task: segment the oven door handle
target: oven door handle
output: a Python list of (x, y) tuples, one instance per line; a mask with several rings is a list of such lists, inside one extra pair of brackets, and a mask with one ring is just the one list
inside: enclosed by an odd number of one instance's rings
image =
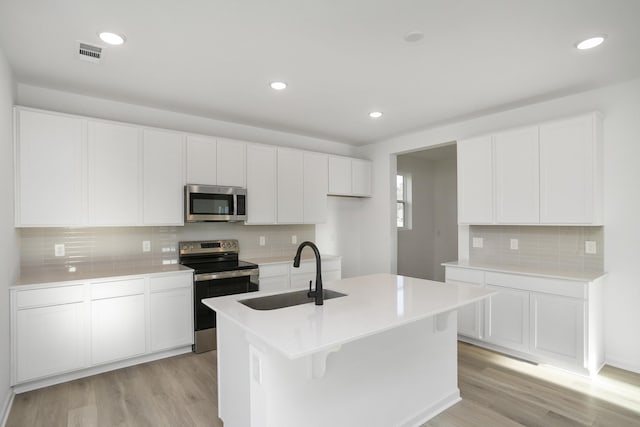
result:
[(227, 271), (222, 272), (212, 273), (207, 273), (199, 274), (195, 275), (195, 282), (205, 281), (219, 279), (232, 278), (250, 276), (259, 275), (259, 269), (247, 269), (243, 270)]

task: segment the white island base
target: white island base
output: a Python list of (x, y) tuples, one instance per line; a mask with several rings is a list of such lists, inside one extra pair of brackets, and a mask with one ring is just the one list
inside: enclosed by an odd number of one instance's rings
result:
[[(322, 352), (290, 360), (272, 348), (257, 341), (230, 320), (221, 317), (218, 322), (218, 351), (219, 415), (226, 427), (242, 426), (261, 427), (327, 426), (366, 427), (418, 426), (460, 400), (457, 377), (456, 317), (449, 314), (438, 315), (447, 320), (444, 330), (436, 330), (433, 317), (428, 318), (344, 344), (336, 348), (336, 352)], [(326, 359), (326, 370), (322, 371)]]
[[(417, 427), (460, 400), (457, 384), (457, 329), (455, 309), (485, 298), (493, 292), (471, 286), (442, 283), (386, 274), (379, 274), (329, 282), (326, 287), (347, 295), (327, 300), (320, 307), (310, 303), (276, 310), (253, 310), (238, 302), (248, 296), (238, 295), (206, 299), (204, 303), (217, 312), (218, 360), (218, 402), (219, 416), (227, 427)], [(261, 291), (256, 296), (269, 295)]]

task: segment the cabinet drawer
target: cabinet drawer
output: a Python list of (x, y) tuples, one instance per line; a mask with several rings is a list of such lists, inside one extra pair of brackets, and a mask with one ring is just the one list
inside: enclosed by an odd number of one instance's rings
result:
[(138, 279), (97, 283), (91, 283), (91, 299), (93, 300), (131, 295), (143, 294), (145, 290), (145, 281), (143, 278)]
[(150, 289), (151, 292), (155, 292), (167, 290), (171, 289), (184, 288), (188, 288), (193, 286), (193, 279), (192, 274), (180, 274), (176, 275), (157, 277), (151, 277), (149, 281)]
[(277, 264), (259, 265), (259, 274), (260, 278), (267, 277), (279, 276), (283, 275), (287, 276), (290, 264), (288, 263), (279, 263)]
[(538, 292), (571, 297), (585, 299), (587, 298), (587, 283), (566, 280), (541, 278), (528, 276), (522, 276), (509, 274), (486, 272), (485, 279), (487, 284), (518, 289)]
[(446, 267), (446, 281), (453, 281), (469, 283), (482, 285), (484, 283), (485, 273), (484, 271), (467, 269), (459, 268)]
[[(291, 267), (291, 274), (315, 273), (316, 267), (315, 259), (308, 259), (300, 262), (300, 268)], [(327, 260), (321, 259), (321, 266), (322, 272), (331, 271), (341, 270), (341, 259), (329, 259)]]
[(16, 304), (18, 309), (32, 307), (47, 306), (80, 302), (84, 301), (84, 285), (65, 286), (19, 291), (16, 292)]

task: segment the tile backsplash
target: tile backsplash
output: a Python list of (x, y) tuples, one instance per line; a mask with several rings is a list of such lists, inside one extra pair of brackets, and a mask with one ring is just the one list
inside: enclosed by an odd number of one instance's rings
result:
[[(471, 262), (508, 264), (515, 266), (575, 271), (600, 272), (604, 271), (604, 231), (602, 226), (579, 227), (571, 226), (469, 226), (469, 258)], [(585, 241), (594, 241), (596, 246), (596, 254), (585, 254)], [(473, 239), (482, 238), (482, 248), (473, 247)], [(511, 249), (512, 239), (517, 239), (517, 249)]]
[[(39, 267), (43, 266), (64, 267), (95, 262), (118, 263), (122, 265), (145, 264), (157, 265), (178, 259), (178, 242), (192, 240), (223, 239), (239, 239), (240, 258), (280, 256), (293, 256), (299, 243), (308, 240), (315, 241), (315, 225), (246, 226), (239, 223), (196, 223), (178, 227), (120, 227), (70, 228), (27, 228), (19, 229), (21, 267)], [(55, 256), (54, 246), (58, 244), (64, 244), (65, 256)], [(143, 253), (143, 241), (149, 241), (151, 250)], [(260, 246), (260, 236), (265, 237), (265, 246)], [(297, 244), (291, 243), (292, 236), (296, 236)]]

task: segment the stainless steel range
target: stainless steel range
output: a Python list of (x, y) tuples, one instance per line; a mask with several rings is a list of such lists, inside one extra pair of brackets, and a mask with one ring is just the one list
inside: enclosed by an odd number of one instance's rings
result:
[(193, 347), (193, 352), (200, 353), (216, 349), (216, 313), (201, 303), (202, 299), (249, 292), (258, 291), (258, 265), (238, 260), (239, 246), (237, 240), (210, 240), (208, 241), (198, 241), (180, 242), (180, 263), (195, 270), (194, 281), (194, 305), (195, 343)]

